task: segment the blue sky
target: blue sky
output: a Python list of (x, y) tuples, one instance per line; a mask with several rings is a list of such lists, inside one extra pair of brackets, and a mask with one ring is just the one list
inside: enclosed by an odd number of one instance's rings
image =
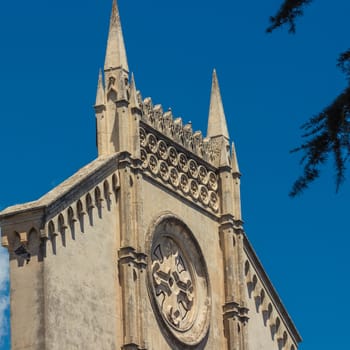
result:
[[(299, 157), (288, 152), (300, 143), (300, 125), (327, 105), (346, 85), (345, 79), (335, 66), (338, 54), (350, 46), (348, 27), (349, 1), (343, 0), (332, 1), (316, 0), (305, 12), (305, 16), (298, 20), (297, 35), (287, 35), (287, 30), (279, 30), (271, 35), (265, 34), (269, 16), (276, 12), (281, 0), (260, 1), (194, 0), (161, 1), (119, 0), (119, 4), (130, 69), (134, 72), (137, 86), (144, 97), (151, 96), (153, 101), (173, 110), (173, 114), (193, 123), (194, 129), (206, 130), (212, 69), (217, 69), (230, 134), (236, 145), (242, 175), (242, 205), (246, 232), (304, 340), (299, 349), (345, 349), (348, 345), (348, 318), (350, 308), (345, 291), (349, 288), (348, 269), (350, 178), (336, 195), (331, 158), (320, 179), (301, 196), (294, 199), (287, 197), (292, 183), (300, 172)], [(0, 14), (0, 62), (1, 148), (0, 208), (36, 199), (96, 157), (95, 138), (95, 124), (93, 108), (99, 67), (103, 66), (111, 0), (62, 0), (58, 2), (39, 0), (32, 2), (20, 0), (2, 3)], [(7, 259), (5, 250), (0, 250), (0, 350), (9, 350)]]

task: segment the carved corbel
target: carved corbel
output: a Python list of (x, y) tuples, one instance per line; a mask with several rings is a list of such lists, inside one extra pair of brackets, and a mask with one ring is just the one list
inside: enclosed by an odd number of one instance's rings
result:
[(19, 235), (20, 239), (20, 243), (25, 244), (28, 242), (28, 238), (27, 231), (22, 231), (24, 232), (20, 232)]
[(93, 195), (93, 194), (89, 192), (89, 194), (88, 192), (85, 198), (86, 204), (86, 208), (87, 212), (90, 212), (94, 207), (95, 209), (95, 205), (93, 203), (93, 199), (92, 201)]
[(277, 342), (279, 346), (279, 349), (285, 349), (285, 345), (287, 344), (288, 337), (287, 332), (283, 330), (281, 326), (280, 326), (278, 331), (277, 332), (276, 336)]
[(223, 310), (224, 319), (236, 319), (245, 324), (247, 323), (249, 319), (248, 315), (249, 309), (245, 307), (243, 307), (236, 302), (233, 301), (231, 302), (224, 303)]
[(39, 230), (40, 234), (40, 238), (43, 239), (47, 239), (49, 238), (48, 231), (46, 226), (45, 226)]
[(270, 327), (271, 335), (273, 339), (276, 339), (276, 336), (278, 332), (279, 331), (281, 326), (281, 322), (279, 318), (274, 315), (269, 319), (271, 320), (275, 320), (270, 322)]
[(137, 252), (135, 248), (131, 247), (122, 247), (118, 252), (119, 263), (120, 265), (127, 264), (141, 270), (145, 269), (147, 265), (146, 258), (147, 260), (147, 256), (146, 254)]
[(57, 226), (54, 223), (52, 219), (48, 224), (48, 231), (50, 239), (52, 237), (54, 238), (59, 235), (59, 233), (56, 229)]
[(229, 318), (236, 319), (239, 315), (239, 305), (237, 302), (231, 301), (233, 302), (228, 302), (223, 305), (223, 313), (224, 319), (231, 319)]
[(1, 237), (1, 244), (4, 248), (8, 248), (9, 247), (9, 243), (7, 235), (5, 235)]
[(120, 178), (118, 172), (117, 172), (112, 175), (112, 187), (113, 191), (117, 192), (120, 188)]
[(67, 222), (70, 226), (71, 225), (78, 221), (78, 220), (75, 215), (74, 211), (72, 207), (69, 207), (67, 210), (67, 215), (66, 213), (67, 218)]
[(100, 190), (99, 186), (96, 186), (94, 192), (94, 200), (97, 207), (100, 208), (102, 207), (102, 203), (104, 200), (104, 199), (101, 194), (101, 190)]

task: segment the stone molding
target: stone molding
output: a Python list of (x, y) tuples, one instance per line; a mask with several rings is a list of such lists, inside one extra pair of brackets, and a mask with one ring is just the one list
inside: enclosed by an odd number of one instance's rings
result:
[(56, 187), (47, 193), (38, 200), (22, 204), (9, 207), (0, 212), (0, 219), (1, 225), (5, 224), (6, 226), (7, 221), (11, 221), (11, 216), (26, 212), (40, 209), (44, 209), (47, 217), (53, 216), (63, 209), (68, 203), (73, 201), (83, 195), (86, 191), (91, 189), (95, 185), (100, 182), (110, 174), (117, 169), (118, 162), (121, 155), (122, 154), (118, 153), (112, 155), (99, 157), (82, 168), (73, 175)]
[(129, 266), (133, 266), (141, 270), (144, 270), (147, 266), (147, 255), (143, 253), (137, 252), (136, 248), (130, 247), (124, 247), (120, 248), (118, 253), (119, 259), (119, 264), (128, 264)]
[(242, 307), (237, 303), (233, 301), (232, 302), (228, 302), (224, 304), (223, 309), (224, 319), (228, 319), (231, 318), (240, 320), (241, 322), (245, 324), (247, 323), (249, 319), (248, 315), (249, 309), (245, 308), (247, 307)]
[(291, 319), (269, 279), (245, 235), (244, 244), (245, 242), (245, 250), (247, 258), (245, 262), (244, 269), (245, 280), (249, 298), (253, 298), (256, 306), (256, 311), (261, 314), (263, 324), (270, 328), (271, 336), (278, 344), (280, 350), (297, 350), (297, 344), (302, 340)]

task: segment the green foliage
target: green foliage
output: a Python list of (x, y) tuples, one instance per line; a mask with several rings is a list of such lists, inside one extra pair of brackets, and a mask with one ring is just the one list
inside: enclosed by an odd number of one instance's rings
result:
[(295, 33), (296, 26), (295, 21), (296, 18), (303, 15), (303, 10), (304, 6), (312, 2), (312, 0), (285, 0), (276, 15), (270, 17), (270, 26), (265, 30), (269, 33), (285, 24), (289, 23), (289, 33)]
[[(350, 48), (339, 56), (337, 64), (338, 68), (345, 74), (348, 81), (348, 86), (336, 99), (319, 114), (311, 118), (301, 128), (306, 132), (302, 137), (307, 140), (300, 146), (290, 152), (302, 152), (302, 157), (300, 163), (304, 165), (303, 173), (297, 179), (293, 185), (290, 194), (293, 197), (299, 194), (309, 186), (309, 184), (319, 177), (320, 173), (320, 168), (328, 159), (331, 154), (334, 160), (336, 191), (345, 180), (346, 164), (350, 157)], [(276, 15), (270, 18), (271, 25), (266, 29), (270, 34), (273, 30), (289, 23), (289, 33), (295, 33), (295, 21), (297, 17), (303, 15), (304, 6), (312, 2), (312, 0), (285, 0)]]
[(347, 87), (336, 99), (319, 114), (308, 121), (301, 127), (307, 132), (302, 136), (308, 140), (300, 146), (291, 152), (301, 151), (303, 154), (301, 161), (304, 166), (303, 174), (297, 179), (292, 188), (290, 195), (294, 196), (300, 193), (314, 180), (319, 177), (320, 171), (320, 166), (325, 163), (329, 154), (333, 154), (335, 162), (336, 189), (338, 190), (345, 178), (346, 163), (350, 155), (350, 87)]

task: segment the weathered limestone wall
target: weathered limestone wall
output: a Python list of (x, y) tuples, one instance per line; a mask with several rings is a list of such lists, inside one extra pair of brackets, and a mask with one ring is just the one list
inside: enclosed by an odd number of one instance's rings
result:
[[(210, 285), (211, 301), (211, 314), (209, 334), (208, 339), (204, 347), (197, 347), (196, 349), (206, 348), (207, 349), (225, 349), (226, 345), (223, 330), (222, 307), (224, 300), (223, 289), (223, 266), (221, 249), (219, 245), (218, 224), (212, 217), (201, 212), (191, 204), (185, 201), (182, 201), (171, 192), (165, 191), (146, 180), (143, 185), (144, 197), (144, 226), (146, 231), (158, 217), (166, 211), (170, 212), (179, 218), (189, 227), (196, 239), (204, 256), (208, 271)], [(143, 296), (147, 298), (146, 307), (146, 315), (145, 320), (147, 327), (147, 350), (160, 350), (173, 349), (167, 342), (156, 319), (148, 296)], [(151, 252), (146, 252), (149, 256)]]
[(276, 350), (280, 350), (280, 349), (276, 340), (272, 338), (272, 334), (268, 322), (264, 320), (264, 316), (260, 307), (258, 312), (254, 297), (251, 293), (246, 293), (251, 295), (247, 299), (247, 305), (249, 309), (248, 336), (248, 342), (251, 350), (256, 350), (263, 349)]
[(54, 240), (47, 243), (47, 256), (45, 260), (44, 271), (46, 321), (46, 349), (55, 350), (66, 350), (75, 349), (94, 350), (98, 349), (113, 350), (121, 347), (119, 342), (122, 330), (121, 326), (122, 322), (119, 317), (120, 311), (117, 307), (118, 292), (117, 259), (116, 254), (118, 250), (116, 238), (119, 225), (116, 204), (112, 205), (108, 211), (105, 200), (100, 211), (96, 206), (74, 223), (74, 229), (67, 227), (63, 240), (60, 234)]
[(11, 316), (12, 350), (40, 350), (45, 348), (44, 325), (44, 306), (43, 277), (42, 273), (43, 269), (43, 263), (37, 261), (36, 257), (32, 257), (34, 261), (30, 264), (26, 264), (19, 266), (17, 259), (11, 259), (10, 264), (11, 288)]

